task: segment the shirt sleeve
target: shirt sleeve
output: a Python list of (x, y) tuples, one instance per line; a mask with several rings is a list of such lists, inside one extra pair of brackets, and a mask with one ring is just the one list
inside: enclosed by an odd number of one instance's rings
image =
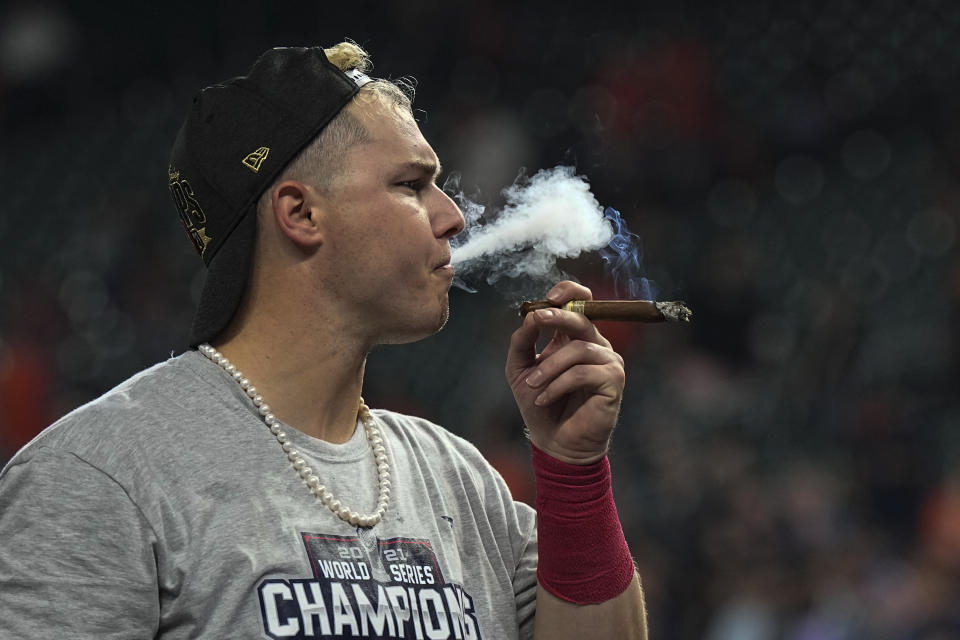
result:
[(537, 534), (535, 516), (532, 509), (526, 504), (518, 503), (516, 507), (528, 517), (521, 519), (528, 526), (526, 542), (521, 552), (519, 562), (514, 575), (514, 589), (520, 638), (529, 639), (533, 637), (536, 608), (537, 582), (536, 574), (538, 553), (537, 548)]
[(105, 473), (72, 454), (40, 447), (21, 459), (15, 459), (0, 476), (0, 607), (0, 637), (21, 638), (55, 637), (128, 640), (155, 638), (158, 626), (159, 602), (154, 532), (122, 487)]

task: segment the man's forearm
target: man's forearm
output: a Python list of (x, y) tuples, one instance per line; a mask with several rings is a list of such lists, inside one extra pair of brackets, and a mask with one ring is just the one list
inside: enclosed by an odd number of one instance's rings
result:
[[(641, 586), (613, 498), (611, 473), (607, 453), (623, 396), (625, 378), (624, 361), (590, 321), (582, 315), (559, 309), (540, 309), (529, 314), (512, 337), (505, 372), (529, 434), (537, 492), (538, 591), (535, 636), (542, 639), (553, 638), (646, 638), (646, 617)], [(546, 296), (551, 305), (560, 305), (571, 300), (592, 300), (592, 292), (581, 285), (569, 281), (558, 283)], [(545, 331), (553, 333), (549, 343), (538, 352), (537, 343)]]
[(635, 573), (633, 579), (626, 591), (611, 599), (598, 604), (577, 605), (558, 598), (542, 587), (538, 587), (537, 598), (537, 609), (534, 636), (535, 640), (608, 640), (647, 640), (648, 636), (645, 605), (639, 576)]
[(539, 549), (537, 606), (535, 637), (544, 639), (585, 638), (590, 640), (647, 638), (646, 615), (641, 584), (622, 530), (613, 500), (609, 464), (606, 458), (591, 465), (571, 465), (554, 460), (533, 447), (533, 464), (537, 478), (538, 538)]

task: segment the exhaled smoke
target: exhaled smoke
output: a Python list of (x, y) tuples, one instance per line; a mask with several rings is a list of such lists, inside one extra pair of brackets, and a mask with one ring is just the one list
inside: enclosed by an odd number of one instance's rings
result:
[(634, 282), (625, 293), (649, 296), (649, 289), (644, 290), (636, 235), (629, 232), (616, 210), (609, 208), (605, 211), (598, 203), (584, 177), (575, 175), (573, 167), (560, 166), (539, 172), (529, 179), (522, 177), (504, 191), (505, 204), (502, 210), (491, 213), (461, 193), (458, 176), (453, 176), (443, 187), (461, 206), (467, 222), (466, 230), (454, 239), (452, 260), (458, 274), (453, 284), (468, 291), (475, 291), (469, 284), (484, 280), (513, 301), (540, 296), (558, 280), (574, 278), (562, 272), (556, 263), (559, 258), (575, 258), (586, 252), (601, 250), (601, 256), (611, 269), (615, 282)]
[(619, 297), (630, 299), (656, 300), (657, 288), (656, 283), (643, 276), (642, 258), (643, 254), (639, 236), (631, 232), (617, 210), (608, 206), (604, 211), (604, 215), (611, 223), (614, 233), (610, 243), (599, 251), (603, 260), (609, 267), (614, 283), (615, 294)]

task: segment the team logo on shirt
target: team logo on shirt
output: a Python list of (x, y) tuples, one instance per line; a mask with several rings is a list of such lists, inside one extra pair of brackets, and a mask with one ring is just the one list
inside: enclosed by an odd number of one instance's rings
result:
[(343, 536), (309, 533), (301, 533), (314, 576), (310, 579), (266, 579), (259, 584), (258, 593), (265, 634), (271, 638), (396, 638), (475, 640), (482, 638), (475, 614), (473, 598), (459, 585), (445, 580), (429, 540), (402, 538), (379, 539), (373, 536)]

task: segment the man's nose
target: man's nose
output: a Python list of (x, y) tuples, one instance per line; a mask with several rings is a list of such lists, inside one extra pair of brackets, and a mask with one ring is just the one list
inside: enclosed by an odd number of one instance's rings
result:
[(456, 203), (443, 191), (439, 187), (435, 187), (438, 197), (438, 201), (432, 214), (432, 223), (436, 237), (448, 239), (462, 232), (465, 226), (465, 220), (463, 215)]

